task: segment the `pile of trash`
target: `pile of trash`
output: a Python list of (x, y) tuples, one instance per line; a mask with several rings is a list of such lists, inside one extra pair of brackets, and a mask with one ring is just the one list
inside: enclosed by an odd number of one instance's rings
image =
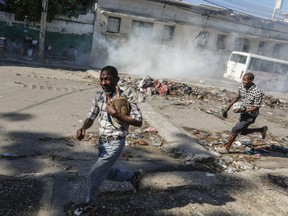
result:
[[(258, 160), (264, 156), (278, 156), (287, 157), (288, 153), (288, 148), (284, 147), (288, 140), (288, 136), (284, 139), (277, 138), (267, 135), (268, 137), (264, 140), (259, 136), (255, 134), (247, 136), (238, 136), (236, 140), (233, 144), (230, 150), (231, 152), (228, 154), (222, 154), (218, 153), (217, 148), (222, 147), (223, 143), (227, 143), (228, 134), (224, 133), (213, 135), (203, 131), (194, 129), (196, 130), (191, 131), (192, 136), (197, 139), (199, 144), (200, 144), (210, 152), (216, 159), (214, 162), (218, 171), (224, 171), (229, 173), (242, 171), (245, 170), (257, 169), (258, 168), (255, 164), (255, 161)], [(186, 161), (187, 165), (191, 163), (191, 161)]]
[[(155, 95), (171, 97), (180, 99), (185, 96), (193, 96), (199, 100), (207, 101), (211, 100), (220, 102), (227, 105), (236, 95), (237, 86), (235, 87), (235, 91), (229, 91), (225, 89), (216, 89), (212, 87), (201, 87), (183, 82), (166, 79), (154, 79), (149, 76), (142, 78), (136, 77), (132, 78), (132, 76), (122, 75), (119, 84), (121, 88), (126, 89), (124, 88), (134, 89), (134, 92), (139, 92), (143, 94), (143, 100), (137, 101), (142, 103), (145, 99), (145, 97)], [(263, 105), (271, 108), (288, 109), (288, 100), (277, 98), (271, 95), (265, 95), (264, 98)], [(199, 81), (200, 84), (206, 82), (201, 82)]]
[[(154, 79), (149, 76), (142, 78), (124, 75), (120, 78), (119, 85), (127, 94), (131, 98), (137, 102), (144, 102), (147, 97), (156, 96), (168, 98), (172, 105), (184, 105), (188, 106), (192, 101), (200, 101), (208, 103), (202, 103), (199, 109), (209, 114), (213, 114), (218, 117), (221, 116), (219, 106), (213, 110), (207, 108), (204, 104), (211, 103), (214, 105), (217, 103), (224, 106), (230, 103), (237, 93), (237, 85), (234, 91), (204, 86), (200, 86), (204, 83), (199, 81), (199, 85), (194, 85), (183, 82), (166, 79)], [(217, 152), (217, 148), (227, 142), (228, 134), (218, 134), (216, 137), (208, 132), (198, 130), (188, 131), (194, 138), (216, 158), (215, 162), (216, 166), (219, 171), (234, 172), (252, 169), (257, 169), (254, 162), (265, 156), (273, 154), (281, 154), (288, 155), (288, 150), (285, 146), (288, 141), (288, 136), (285, 138), (277, 138), (269, 136), (264, 141), (256, 135), (242, 136), (238, 136), (231, 148), (232, 153), (227, 155), (221, 155)], [(159, 147), (163, 146), (163, 141), (157, 134), (157, 130), (149, 128), (149, 125), (145, 130), (139, 129), (131, 133), (128, 137), (128, 145), (152, 145)], [(287, 110), (288, 106), (288, 101), (269, 95), (264, 96), (263, 106), (269, 107), (275, 109)], [(183, 158), (187, 164), (193, 164), (194, 157)]]

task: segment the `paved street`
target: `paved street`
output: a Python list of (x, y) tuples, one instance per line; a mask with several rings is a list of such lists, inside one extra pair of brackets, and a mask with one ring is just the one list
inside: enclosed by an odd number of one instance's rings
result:
[[(70, 201), (79, 202), (83, 197), (85, 177), (97, 155), (95, 144), (97, 137), (97, 125), (93, 126), (83, 141), (79, 142), (74, 139), (75, 131), (81, 126), (88, 110), (95, 91), (100, 86), (94, 81), (98, 71), (79, 70), (79, 67), (69, 70), (60, 67), (48, 68), (44, 65), (38, 64), (33, 66), (10, 62), (0, 67), (1, 82), (0, 89), (0, 127), (1, 133), (0, 142), (1, 162), (0, 189), (2, 198), (0, 202), (0, 215), (64, 215), (63, 206)], [(124, 183), (106, 182), (99, 200), (99, 211), (96, 215), (288, 215), (287, 194), (284, 187), (275, 186), (281, 176), (288, 176), (287, 161), (287, 155), (277, 162), (276, 167), (269, 167), (232, 173), (220, 172), (214, 167), (213, 163), (187, 163), (183, 157), (213, 158), (211, 154), (182, 127), (189, 124), (182, 121), (183, 116), (172, 111), (169, 115), (174, 115), (178, 120), (167, 118), (167, 110), (159, 111), (151, 99), (148, 103), (139, 103), (146, 122), (145, 127), (157, 128), (158, 134), (164, 141), (162, 148), (152, 145), (150, 137), (155, 134), (146, 134), (141, 140), (149, 145), (140, 145), (131, 137), (117, 165), (132, 169), (143, 169), (147, 172), (141, 185), (141, 191), (135, 195), (129, 182)], [(200, 124), (194, 125), (199, 119), (210, 118), (212, 124), (205, 127), (224, 131), (229, 123), (206, 116), (200, 111), (192, 110), (196, 116), (189, 115), (195, 128), (204, 126)], [(137, 135), (137, 129), (133, 128), (132, 133)], [(171, 154), (177, 148), (177, 154)], [(182, 108), (182, 113), (187, 112)]]

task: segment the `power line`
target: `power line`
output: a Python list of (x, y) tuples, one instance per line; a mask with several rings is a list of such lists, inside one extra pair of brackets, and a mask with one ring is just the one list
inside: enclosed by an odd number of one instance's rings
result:
[[(233, 6), (234, 5), (238, 5), (240, 7), (240, 11), (243, 7), (244, 10), (249, 11), (253, 13), (257, 13), (259, 15), (263, 15), (261, 16), (266, 17), (270, 18), (272, 13), (273, 13), (273, 9), (271, 7), (269, 8), (263, 5), (264, 4), (259, 5), (259, 3), (257, 4), (247, 1), (243, 0), (239, 2), (240, 1), (234, 0), (222, 0), (228, 2)], [(276, 14), (276, 15), (279, 19), (280, 17), (280, 13)], [(277, 11), (280, 12), (280, 10)]]
[[(238, 12), (243, 13), (243, 5), (240, 4), (240, 8), (238, 3), (238, 5), (236, 4), (235, 6), (235, 2), (232, 2), (232, 5), (230, 1), (228, 4), (226, 4), (224, 3), (207, 0), (202, 0), (204, 1), (217, 6), (223, 8), (227, 9), (231, 9)], [(261, 15), (264, 15), (261, 13), (259, 14), (259, 12), (254, 10), (255, 9), (250, 9), (253, 7), (248, 7), (245, 8), (244, 6), (244, 11), (246, 10), (247, 12), (247, 8), (248, 8), (249, 11), (255, 14)], [(244, 13), (248, 14), (246, 12)], [(263, 14), (265, 15), (267, 15), (267, 14)], [(271, 13), (272, 15), (272, 10)]]
[[(272, 13), (273, 10), (269, 8), (262, 5), (260, 5), (253, 3), (242, 1), (241, 2), (233, 0), (222, 0), (226, 2), (227, 2), (233, 6), (234, 5), (241, 7), (239, 8), (250, 9), (252, 11), (257, 11), (266, 12), (264, 13), (268, 12), (269, 14)], [(257, 10), (254, 9), (257, 8)]]
[[(240, 1), (232, 0), (207, 0), (202, 0), (208, 3), (216, 6), (222, 8), (227, 9), (231, 9), (239, 13), (247, 14), (251, 14), (254, 16), (259, 16), (266, 19), (271, 17), (273, 10), (268, 7), (267, 8), (267, 3), (266, 5), (253, 3), (248, 1), (243, 0), (239, 2)], [(278, 19), (280, 18), (279, 14), (276, 15)]]
[[(222, 16), (214, 15), (212, 12), (210, 15), (209, 10), (206, 9), (206, 10), (198, 6), (194, 5), (184, 4), (180, 4), (173, 1), (165, 1), (165, 4), (178, 7), (200, 15), (209, 15), (210, 18), (216, 19), (232, 23), (246, 25), (246, 26), (271, 32), (281, 33), (279, 35), (283, 34), (288, 35), (288, 32), (283, 29), (288, 29), (286, 28), (282, 28), (278, 30), (267, 27), (264, 25), (253, 23), (250, 24), (235, 20), (228, 17)], [(264, 21), (263, 20), (263, 18), (255, 17), (257, 16), (252, 16), (249, 14), (237, 11), (237, 13), (252, 17), (260, 22)], [(220, 6), (217, 7), (223, 8), (229, 10), (231, 10), (231, 8)], [(149, 1), (162, 2), (162, 0), (147, 0)], [(203, 0), (210, 3), (212, 1), (207, 0)], [(271, 21), (270, 21), (271, 23), (273, 22)], [(186, 22), (181, 22), (184, 23)]]

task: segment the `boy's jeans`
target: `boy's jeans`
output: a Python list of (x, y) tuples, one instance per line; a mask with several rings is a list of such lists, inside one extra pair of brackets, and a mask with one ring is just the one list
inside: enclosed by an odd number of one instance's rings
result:
[(103, 182), (107, 179), (117, 181), (127, 181), (131, 180), (134, 176), (134, 172), (113, 167), (113, 166), (117, 159), (120, 155), (125, 145), (125, 138), (119, 140), (114, 140), (109, 142), (105, 142), (100, 139), (98, 145), (99, 153), (99, 157), (98, 159), (89, 172), (87, 181), (88, 185), (88, 195), (86, 199), (86, 203), (95, 204), (96, 202), (96, 198), (99, 192), (101, 186)]

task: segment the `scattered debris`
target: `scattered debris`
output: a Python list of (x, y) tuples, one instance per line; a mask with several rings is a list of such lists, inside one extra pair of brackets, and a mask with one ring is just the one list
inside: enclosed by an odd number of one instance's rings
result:
[[(235, 92), (229, 91), (225, 89), (220, 90), (212, 87), (207, 87), (205, 80), (199, 80), (200, 87), (182, 82), (165, 79), (155, 79), (149, 76), (142, 78), (132, 78), (128, 76), (122, 76), (119, 85), (129, 96), (132, 101), (143, 102), (148, 97), (160, 96), (163, 100), (168, 101), (167, 106), (171, 105), (181, 109), (189, 108), (189, 104), (197, 104), (198, 109), (205, 113), (212, 115), (225, 121), (230, 121), (223, 114), (225, 110), (224, 106), (230, 103), (231, 98), (235, 97)], [(215, 163), (221, 171), (230, 172), (228, 173), (257, 168), (253, 164), (254, 160), (258, 160), (265, 156), (275, 152), (287, 155), (288, 151), (283, 145), (288, 142), (288, 136), (281, 138), (276, 138), (269, 135), (263, 141), (260, 136), (253, 135), (245, 136), (238, 136), (231, 148), (231, 153), (229, 155), (221, 155), (215, 149), (226, 144), (229, 136), (228, 132), (215, 135), (208, 132), (197, 129), (183, 128), (190, 133), (192, 137), (196, 139), (198, 143), (208, 150), (211, 155), (215, 158)], [(152, 145), (158, 147), (163, 146), (163, 141), (158, 134), (158, 130), (149, 126), (139, 131), (133, 131), (127, 136), (128, 144), (132, 146), (141, 146)], [(276, 116), (273, 109), (288, 109), (288, 101), (268, 95), (264, 95), (263, 107), (273, 108), (266, 115), (270, 116), (271, 121), (277, 121)], [(185, 164), (192, 165), (196, 162), (202, 162), (207, 160), (206, 156), (188, 156), (184, 158)], [(205, 103), (223, 103), (222, 107), (205, 106)], [(282, 123), (288, 126), (288, 121)]]
[(161, 138), (157, 136), (150, 136), (150, 139), (153, 145), (159, 147), (163, 146), (162, 145), (162, 138)]

